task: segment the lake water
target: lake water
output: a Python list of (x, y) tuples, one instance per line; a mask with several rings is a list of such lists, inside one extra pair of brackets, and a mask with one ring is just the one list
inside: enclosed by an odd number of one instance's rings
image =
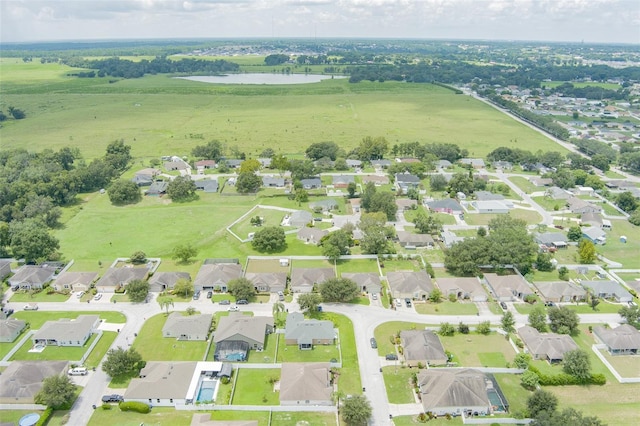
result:
[[(327, 79), (331, 79), (332, 75), (298, 74), (278, 74), (256, 73), (246, 73), (244, 74), (232, 74), (221, 76), (201, 76), (175, 77), (177, 78), (206, 83), (225, 84), (242, 84), (265, 85), (277, 85), (300, 84), (316, 83)], [(335, 76), (332, 78), (347, 78), (343, 76)]]

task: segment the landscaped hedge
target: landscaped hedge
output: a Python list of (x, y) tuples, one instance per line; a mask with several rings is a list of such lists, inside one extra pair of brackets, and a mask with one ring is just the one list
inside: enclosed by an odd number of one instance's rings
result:
[(543, 386), (553, 386), (576, 385), (586, 385), (590, 384), (595, 385), (604, 385), (606, 382), (606, 377), (602, 374), (592, 374), (590, 378), (586, 380), (582, 380), (571, 375), (564, 373), (553, 375), (549, 375), (542, 373), (533, 365), (529, 365), (528, 369), (538, 375), (539, 379), (539, 384)]
[(119, 403), (119, 407), (121, 411), (132, 411), (144, 414), (151, 412), (151, 407), (147, 404), (142, 402), (134, 401), (127, 401)]
[(40, 417), (36, 424), (36, 426), (45, 426), (52, 415), (54, 410), (50, 407), (49, 407), (45, 409), (43, 413)]

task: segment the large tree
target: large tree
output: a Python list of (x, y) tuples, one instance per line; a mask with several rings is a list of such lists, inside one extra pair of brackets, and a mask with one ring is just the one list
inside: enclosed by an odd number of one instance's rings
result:
[(395, 202), (395, 195), (390, 192), (376, 192), (371, 198), (367, 212), (381, 212), (385, 213), (388, 221), (395, 221), (396, 218), (397, 206)]
[(553, 413), (556, 409), (558, 405), (558, 400), (556, 396), (552, 393), (548, 391), (544, 390), (537, 390), (532, 394), (531, 394), (527, 400), (527, 408), (529, 412), (530, 417), (536, 418), (541, 412), (545, 411), (548, 413)]
[(168, 316), (170, 306), (171, 307), (174, 307), (174, 300), (172, 297), (168, 296), (159, 296), (157, 300), (158, 304), (159, 304), (161, 309), (166, 309), (166, 312)]
[(196, 191), (197, 190), (195, 182), (188, 176), (178, 176), (171, 180), (168, 185), (166, 192), (172, 201), (179, 202), (191, 201), (197, 198)]
[(621, 308), (618, 312), (623, 319), (629, 324), (636, 328), (636, 329), (640, 329), (640, 306), (625, 306)]
[(256, 294), (255, 288), (252, 282), (246, 278), (243, 277), (230, 280), (227, 284), (228, 292), (236, 298), (236, 300), (246, 300), (250, 301), (254, 299)]
[(50, 234), (45, 224), (40, 219), (28, 219), (21, 222), (12, 222), (9, 227), (8, 235), (10, 240), (10, 246), (13, 257), (17, 259), (24, 259), (26, 263), (39, 263), (46, 260), (55, 260), (59, 246), (59, 242), (54, 236)]
[(312, 160), (317, 160), (324, 157), (328, 157), (333, 161), (335, 161), (338, 155), (340, 149), (338, 145), (334, 142), (319, 142), (311, 144), (306, 150), (305, 153), (307, 157)]
[(514, 317), (511, 311), (506, 311), (503, 316), (501, 320), (501, 326), (503, 330), (507, 333), (511, 333), (515, 331), (514, 327), (516, 322)]
[(198, 251), (192, 244), (188, 243), (186, 244), (180, 244), (174, 247), (172, 257), (174, 259), (179, 260), (179, 262), (184, 264), (188, 263), (190, 259), (196, 256)]
[(563, 363), (563, 371), (577, 378), (582, 381), (587, 381), (591, 376), (591, 365), (588, 353), (581, 349), (574, 349), (576, 350), (569, 351), (564, 354)]
[(545, 311), (542, 306), (536, 306), (529, 312), (528, 319), (529, 325), (540, 332), (544, 332), (547, 331), (547, 316)]
[(111, 349), (107, 352), (105, 361), (103, 362), (102, 367), (103, 371), (113, 378), (131, 377), (137, 375), (137, 374), (143, 366), (142, 356), (133, 348), (130, 348), (126, 350), (119, 346), (117, 349)]
[(104, 158), (106, 162), (110, 164), (114, 168), (120, 171), (124, 171), (127, 167), (132, 158), (130, 153), (131, 149), (131, 146), (125, 144), (123, 139), (117, 140), (109, 144), (106, 149), (106, 153)]
[(73, 383), (68, 375), (64, 374), (60, 375), (56, 375), (45, 378), (42, 383), (42, 387), (39, 392), (35, 395), (34, 400), (37, 404), (45, 405), (54, 409), (65, 408), (69, 408), (75, 397), (75, 393), (77, 386)]
[(197, 146), (192, 149), (192, 155), (197, 158), (204, 159), (213, 160), (218, 161), (223, 154), (224, 149), (222, 143), (216, 140), (212, 140), (205, 145), (201, 145)]
[(638, 203), (636, 199), (632, 193), (628, 191), (620, 193), (616, 198), (616, 203), (619, 208), (628, 213), (631, 213), (637, 209)]
[(580, 332), (578, 328), (580, 320), (575, 311), (566, 306), (562, 306), (560, 307), (552, 307), (548, 308), (548, 315), (550, 323), (550, 328), (554, 333), (575, 335)]
[(249, 193), (253, 193), (258, 191), (262, 184), (262, 178), (254, 172), (243, 172), (238, 175), (236, 183), (236, 188), (238, 192), (244, 194)]
[(131, 302), (138, 303), (145, 301), (148, 295), (149, 291), (149, 285), (148, 281), (142, 280), (133, 280), (126, 285), (126, 291), (128, 295)]
[(261, 252), (276, 252), (286, 248), (286, 239), (284, 231), (281, 227), (265, 227), (255, 233), (251, 243), (253, 248)]
[(260, 162), (256, 159), (248, 159), (250, 160), (245, 160), (240, 164), (239, 173), (254, 173), (259, 171), (261, 166)]
[(388, 150), (388, 144), (387, 140), (383, 137), (376, 137), (366, 136), (360, 143), (356, 150), (358, 158), (363, 161), (375, 160), (382, 159)]
[(468, 238), (464, 240), (453, 244), (445, 253), (445, 258), (444, 265), (448, 272), (457, 276), (475, 276), (479, 271), (479, 266), (488, 264), (489, 258), (490, 242), (486, 236), (481, 238)]
[(323, 302), (348, 302), (355, 298), (359, 293), (359, 286), (353, 281), (346, 278), (333, 278), (327, 280), (320, 284), (319, 289)]
[(322, 296), (317, 293), (303, 293), (298, 296), (297, 301), (299, 305), (301, 310), (309, 312), (311, 311), (315, 311), (322, 301)]
[(129, 180), (120, 179), (113, 182), (109, 187), (107, 191), (108, 197), (112, 204), (117, 205), (133, 204), (139, 202), (142, 198), (140, 188), (133, 182)]
[(580, 264), (591, 264), (595, 263), (596, 258), (597, 258), (595, 246), (593, 242), (583, 237), (578, 244), (578, 256)]
[(534, 242), (533, 237), (528, 231), (527, 224), (524, 220), (515, 218), (508, 214), (506, 215), (499, 215), (489, 222), (490, 233), (488, 237), (491, 244), (489, 256), (490, 258), (490, 263), (497, 267), (510, 264), (515, 265), (523, 274), (528, 272), (538, 250), (538, 245)]
[(548, 411), (540, 412), (538, 415), (530, 424), (532, 426), (606, 426), (597, 416), (585, 416), (579, 411), (570, 407), (560, 411), (546, 412)]
[(349, 248), (352, 243), (352, 239), (350, 235), (342, 229), (329, 234), (323, 238), (321, 242), (323, 255), (333, 261), (338, 260), (340, 256), (349, 254)]
[(192, 296), (195, 290), (194, 285), (190, 280), (185, 278), (180, 278), (175, 284), (173, 289), (173, 293), (185, 297)]
[(342, 408), (342, 417), (348, 425), (366, 425), (371, 417), (372, 413), (372, 408), (370, 403), (366, 397), (362, 395), (354, 395), (344, 401)]
[(425, 213), (423, 209), (419, 209), (413, 221), (416, 229), (419, 233), (424, 234), (438, 234), (442, 228), (442, 224), (440, 220), (436, 219), (433, 215), (429, 215)]
[(386, 254), (395, 252), (392, 244), (388, 238), (387, 232), (383, 226), (369, 226), (365, 232), (360, 244), (363, 253), (368, 254)]

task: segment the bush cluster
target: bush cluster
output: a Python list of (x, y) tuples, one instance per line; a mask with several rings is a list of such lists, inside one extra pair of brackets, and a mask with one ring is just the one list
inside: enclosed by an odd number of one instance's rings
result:
[(44, 410), (44, 411), (36, 424), (36, 426), (42, 426), (46, 425), (53, 413), (53, 408), (49, 407)]
[(590, 378), (583, 380), (571, 375), (565, 373), (561, 373), (554, 375), (549, 375), (541, 373), (535, 366), (529, 365), (529, 370), (538, 375), (539, 379), (539, 384), (543, 386), (553, 386), (576, 385), (604, 385), (606, 382), (606, 377), (602, 374), (591, 374)]
[(119, 407), (121, 411), (132, 411), (144, 414), (151, 412), (151, 408), (148, 404), (136, 401), (126, 401), (119, 403)]

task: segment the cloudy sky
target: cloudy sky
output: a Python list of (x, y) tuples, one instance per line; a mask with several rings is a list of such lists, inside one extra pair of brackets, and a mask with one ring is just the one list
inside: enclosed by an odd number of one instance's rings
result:
[(640, 0), (0, 0), (0, 40), (4, 42), (97, 39), (180, 38), (301, 37), (429, 38), (606, 42), (640, 43)]

